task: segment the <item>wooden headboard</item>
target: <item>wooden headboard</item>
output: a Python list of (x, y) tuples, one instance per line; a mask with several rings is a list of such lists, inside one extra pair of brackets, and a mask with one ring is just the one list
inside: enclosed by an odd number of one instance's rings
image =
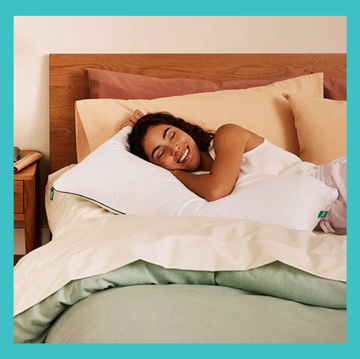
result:
[(131, 73), (162, 78), (176, 78), (176, 77), (207, 80), (214, 82), (239, 79), (247, 80), (279, 78), (304, 75), (314, 72), (320, 72), (340, 78), (346, 79), (346, 54), (50, 54), (50, 173), (70, 164), (77, 162), (76, 156), (75, 133), (75, 101), (89, 98), (88, 88), (83, 71), (84, 68), (94, 68)]

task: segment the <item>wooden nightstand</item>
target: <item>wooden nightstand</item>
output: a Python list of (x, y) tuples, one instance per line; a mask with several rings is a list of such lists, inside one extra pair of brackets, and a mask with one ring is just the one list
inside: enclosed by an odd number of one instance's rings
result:
[[(25, 233), (25, 248), (27, 253), (39, 246), (38, 229), (37, 223), (38, 219), (37, 212), (37, 194), (38, 172), (38, 163), (35, 162), (14, 175), (14, 220), (19, 221), (24, 221)], [(20, 151), (20, 156), (23, 157), (32, 151)]]

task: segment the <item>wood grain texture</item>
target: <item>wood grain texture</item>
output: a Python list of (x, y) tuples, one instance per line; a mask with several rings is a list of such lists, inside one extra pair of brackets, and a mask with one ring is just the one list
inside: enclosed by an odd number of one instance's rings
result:
[(14, 181), (14, 214), (21, 214), (24, 212), (23, 201), (23, 181)]
[(24, 181), (24, 216), (25, 238), (25, 245), (26, 253), (28, 253), (32, 250), (38, 247), (36, 232), (37, 227), (36, 208), (36, 183), (35, 179), (33, 180)]
[[(27, 253), (39, 246), (39, 240), (38, 229), (39, 231), (37, 209), (38, 211), (37, 201), (37, 197), (38, 169), (38, 160), (14, 175), (14, 220), (24, 221), (25, 233), (25, 245), (26, 253)], [(33, 151), (31, 150), (22, 150), (19, 157), (23, 157)]]
[(245, 80), (268, 79), (303, 75), (315, 72), (320, 72), (340, 78), (346, 79), (346, 54), (50, 54), (50, 173), (70, 164), (76, 163), (75, 124), (75, 101), (89, 98), (88, 86), (83, 72), (84, 68), (96, 68), (113, 71), (118, 71), (161, 78), (185, 78), (206, 80), (216, 82), (231, 80)]

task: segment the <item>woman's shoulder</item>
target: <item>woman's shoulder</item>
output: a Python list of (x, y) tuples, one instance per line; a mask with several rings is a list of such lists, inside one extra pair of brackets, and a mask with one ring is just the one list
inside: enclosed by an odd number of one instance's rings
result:
[(232, 130), (239, 131), (248, 131), (245, 128), (239, 125), (232, 123), (227, 123), (222, 125), (215, 131), (215, 135), (216, 134), (220, 132), (229, 131), (234, 131)]
[(227, 123), (220, 126), (215, 132), (214, 136), (214, 140), (221, 138), (223, 138), (227, 139), (232, 137), (236, 138), (240, 135), (244, 135), (249, 133), (250, 131), (236, 124), (231, 123)]
[(242, 140), (240, 139), (246, 138), (254, 142), (263, 142), (264, 138), (253, 132), (239, 125), (231, 123), (227, 123), (225, 124), (220, 126), (215, 132), (214, 136), (214, 140), (217, 138), (222, 138), (227, 139), (232, 138)]
[(239, 125), (231, 123), (227, 123), (219, 127), (216, 131), (214, 137), (214, 141), (213, 145), (217, 148), (216, 144), (225, 142), (234, 144), (243, 142), (245, 145), (245, 152), (249, 151), (255, 148), (261, 144), (266, 140), (257, 134)]

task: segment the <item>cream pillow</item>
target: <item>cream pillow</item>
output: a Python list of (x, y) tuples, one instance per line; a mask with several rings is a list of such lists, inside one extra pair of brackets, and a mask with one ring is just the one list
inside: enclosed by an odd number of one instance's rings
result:
[(136, 108), (145, 113), (150, 112), (166, 111), (176, 116), (191, 122), (199, 124), (208, 129), (216, 130), (221, 125), (227, 123), (234, 123), (242, 126), (269, 140), (276, 145), (298, 155), (299, 147), (292, 113), (288, 102), (282, 95), (283, 93), (298, 94), (307, 94), (313, 97), (323, 98), (323, 73), (316, 73), (278, 82), (265, 86), (239, 90), (229, 90), (170, 97), (150, 100), (127, 100), (97, 99), (76, 101), (76, 128), (77, 154), (79, 162), (98, 147), (117, 133), (125, 121), (131, 116)]
[(346, 135), (347, 127), (346, 123), (347, 109), (347, 102), (327, 99), (323, 99), (300, 95), (288, 95), (287, 97), (290, 103), (293, 112), (300, 148), (299, 157), (304, 161), (311, 162), (315, 164), (324, 164), (346, 155)]

